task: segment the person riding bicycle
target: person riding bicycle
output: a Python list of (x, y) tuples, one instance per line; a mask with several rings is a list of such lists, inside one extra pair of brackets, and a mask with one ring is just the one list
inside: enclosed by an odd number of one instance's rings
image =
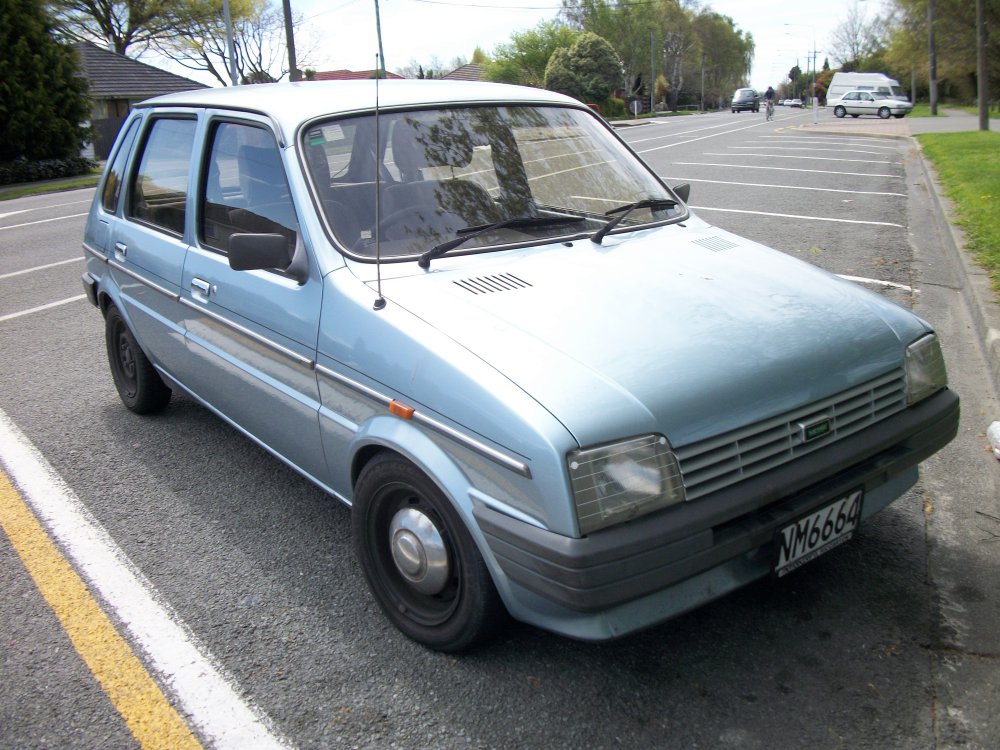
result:
[(770, 119), (773, 115), (776, 94), (773, 87), (769, 86), (764, 95), (767, 118)]

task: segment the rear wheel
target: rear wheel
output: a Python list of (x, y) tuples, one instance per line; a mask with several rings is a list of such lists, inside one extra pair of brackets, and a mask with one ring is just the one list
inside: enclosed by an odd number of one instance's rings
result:
[(162, 380), (138, 344), (118, 308), (111, 304), (106, 313), (106, 344), (110, 368), (116, 388), (122, 401), (127, 408), (136, 413), (143, 414), (152, 413), (163, 409), (169, 401), (171, 394), (169, 387)]
[(410, 462), (394, 454), (385, 453), (372, 460), (361, 473), (355, 489), (352, 513), (352, 528), (355, 551), (370, 588), (386, 616), (409, 638), (442, 652), (458, 652), (487, 641), (505, 619), (506, 612), (479, 551), (454, 508), (434, 482)]
[(834, 108), (834, 114), (837, 118), (841, 118), (845, 117), (846, 113), (846, 109), (842, 106), (839, 105)]
[(881, 107), (878, 111), (878, 117), (882, 119), (888, 119), (891, 115), (891, 110), (887, 107)]

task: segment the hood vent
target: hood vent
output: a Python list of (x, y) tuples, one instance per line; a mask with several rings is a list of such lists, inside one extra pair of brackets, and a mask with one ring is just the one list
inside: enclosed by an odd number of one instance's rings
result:
[(734, 248), (739, 245), (723, 238), (717, 237), (709, 237), (698, 240), (694, 240), (693, 243), (706, 248), (714, 252), (718, 252)]
[(473, 294), (478, 295), (499, 292), (510, 291), (522, 288), (530, 288), (531, 284), (511, 274), (499, 274), (465, 279), (452, 282), (461, 288)]

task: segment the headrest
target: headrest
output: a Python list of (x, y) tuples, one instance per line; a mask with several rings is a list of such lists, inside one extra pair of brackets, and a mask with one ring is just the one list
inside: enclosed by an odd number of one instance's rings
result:
[(238, 151), (238, 159), (242, 175), (247, 175), (260, 182), (275, 186), (285, 187), (286, 180), (277, 150), (271, 147), (265, 147), (242, 145)]
[(448, 167), (459, 168), (467, 166), (472, 160), (473, 144), (471, 133), (460, 123), (450, 128), (447, 119), (431, 123), (404, 116), (395, 122), (392, 133), (392, 149), (393, 159), (405, 181), (420, 179), (419, 170), (430, 167)]

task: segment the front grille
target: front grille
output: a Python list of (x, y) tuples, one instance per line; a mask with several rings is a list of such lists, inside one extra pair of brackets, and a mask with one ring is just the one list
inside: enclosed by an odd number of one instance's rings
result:
[(507, 291), (531, 287), (531, 284), (509, 273), (500, 274), (469, 278), (452, 282), (463, 289), (476, 295)]
[[(898, 369), (864, 384), (777, 417), (675, 449), (675, 454), (679, 462), (688, 500), (695, 499), (782, 465), (859, 431), (904, 409), (906, 401), (904, 370)], [(813, 439), (807, 439), (806, 434), (823, 433)]]

